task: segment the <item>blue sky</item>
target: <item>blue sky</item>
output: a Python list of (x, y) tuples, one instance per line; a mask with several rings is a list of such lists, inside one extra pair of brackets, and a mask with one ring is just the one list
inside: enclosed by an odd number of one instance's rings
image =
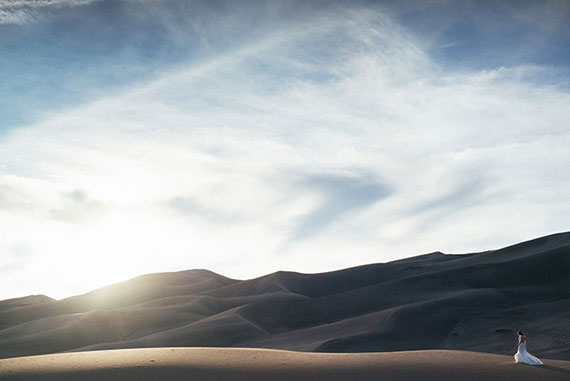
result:
[(148, 272), (207, 268), (231, 277), (248, 278), (279, 270), (318, 272), (367, 263), (386, 261), (438, 250), (451, 253), (484, 250), (568, 229), (570, 211), (569, 132), (570, 7), (566, 2), (396, 1), (298, 1), (24, 0), (0, 1), (0, 231), (0, 299), (43, 292), (58, 299)]

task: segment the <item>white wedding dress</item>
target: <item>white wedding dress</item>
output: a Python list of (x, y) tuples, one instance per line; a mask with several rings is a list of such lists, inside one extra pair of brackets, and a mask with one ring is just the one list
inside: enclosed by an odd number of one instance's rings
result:
[(526, 343), (522, 342), (518, 345), (518, 350), (514, 357), (516, 363), (522, 363), (530, 365), (543, 365), (542, 361), (536, 357), (526, 351)]

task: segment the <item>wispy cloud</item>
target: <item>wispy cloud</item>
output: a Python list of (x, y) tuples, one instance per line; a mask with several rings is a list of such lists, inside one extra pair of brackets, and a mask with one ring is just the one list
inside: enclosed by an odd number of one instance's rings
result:
[[(536, 79), (553, 74), (549, 68), (525, 65), (487, 70), (456, 70), (448, 72), (432, 60), (426, 45), (387, 15), (361, 6), (318, 12), (308, 18), (266, 29), (243, 44), (165, 72), (145, 83), (124, 87), (123, 91), (57, 114), (28, 128), (11, 131), (0, 142), (0, 208), (0, 227), (7, 237), (0, 242), (0, 251), (8, 253), (16, 246), (29, 253), (25, 276), (47, 274), (66, 280), (52, 294), (76, 291), (81, 278), (83, 290), (144, 272), (204, 267), (235, 277), (248, 277), (279, 269), (319, 271), (437, 250), (450, 251), (481, 250), (565, 228), (570, 183), (563, 175), (569, 159), (568, 109), (570, 96), (565, 89)], [(48, 263), (66, 263), (65, 269)], [(35, 285), (49, 291), (46, 282)]]
[(344, 171), (335, 173), (322, 173), (307, 176), (299, 181), (299, 186), (303, 189), (299, 192), (313, 192), (320, 193), (320, 203), (315, 209), (300, 217), (293, 230), (291, 240), (295, 241), (308, 238), (313, 238), (331, 224), (338, 223), (340, 218), (389, 196), (390, 192), (389, 186), (376, 179), (366, 177), (354, 172)]
[(42, 18), (42, 9), (48, 8), (63, 7), (78, 6), (101, 0), (2, 0), (0, 3), (0, 24), (21, 24), (35, 21)]
[(65, 192), (61, 195), (60, 205), (54, 208), (49, 211), (49, 218), (57, 220), (61, 220), (76, 223), (86, 220), (101, 214), (104, 210), (104, 204), (96, 200), (90, 199), (84, 191), (77, 189), (76, 190)]

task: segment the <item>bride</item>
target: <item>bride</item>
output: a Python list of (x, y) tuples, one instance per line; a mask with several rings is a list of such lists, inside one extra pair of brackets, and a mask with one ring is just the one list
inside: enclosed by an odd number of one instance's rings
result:
[(522, 363), (530, 365), (543, 365), (542, 361), (538, 359), (538, 358), (527, 352), (526, 348), (526, 344), (529, 343), (527, 339), (521, 331), (518, 331), (518, 348), (517, 352), (514, 357), (516, 363)]

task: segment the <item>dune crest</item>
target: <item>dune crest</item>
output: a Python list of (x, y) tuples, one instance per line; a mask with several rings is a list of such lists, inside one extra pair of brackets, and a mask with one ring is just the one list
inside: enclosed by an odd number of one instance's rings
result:
[(570, 233), (561, 233), (510, 246), (502, 249), (463, 255), (446, 255), (438, 252), (386, 263), (374, 264), (319, 274), (280, 272), (249, 280), (230, 279), (206, 270), (194, 270), (146, 275), (85, 294), (57, 301), (41, 296), (0, 301), (0, 358), (73, 351), (136, 348), (177, 347), (241, 347), (268, 348), (312, 352), (379, 352), (436, 349), (466, 350), (511, 355), (516, 351), (516, 330), (524, 330), (529, 338), (529, 351), (541, 358), (570, 360), (570, 346), (564, 333), (570, 330)]
[(510, 380), (527, 381), (540, 379), (553, 381), (566, 380), (570, 377), (570, 362), (551, 360), (543, 367), (531, 367), (513, 363), (512, 357), (460, 351), (420, 351), (360, 354), (323, 354), (294, 352), (275, 350), (212, 348), (157, 348), (143, 349), (83, 352), (6, 359), (0, 360), (0, 378), (4, 380), (122, 380), (126, 379), (147, 380), (165, 379), (172, 380), (186, 380), (190, 379), (218, 381), (225, 380), (237, 381), (276, 380), (379, 380), (459, 380), (463, 381), (478, 380)]

